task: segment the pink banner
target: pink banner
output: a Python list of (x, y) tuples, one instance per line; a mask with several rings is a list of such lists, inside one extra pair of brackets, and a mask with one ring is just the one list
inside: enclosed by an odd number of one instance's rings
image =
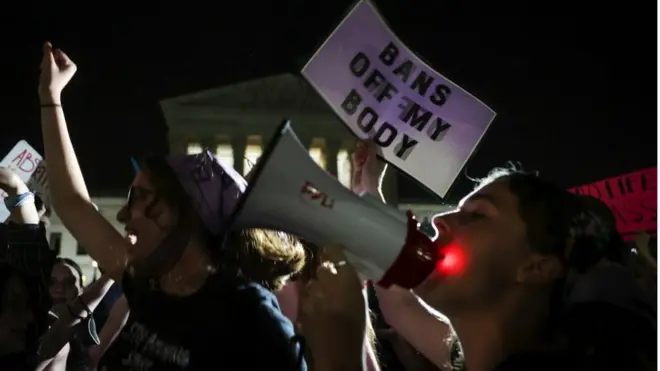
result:
[(602, 200), (612, 211), (616, 218), (618, 231), (627, 238), (633, 237), (634, 233), (641, 231), (646, 231), (655, 235), (657, 228), (657, 166), (635, 172), (603, 180), (590, 184), (568, 189), (573, 193), (592, 196)]

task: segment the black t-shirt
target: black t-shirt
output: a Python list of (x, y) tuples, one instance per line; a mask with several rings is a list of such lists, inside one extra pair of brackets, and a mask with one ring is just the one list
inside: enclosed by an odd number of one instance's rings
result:
[(81, 321), (76, 327), (69, 345), (70, 346), (66, 361), (66, 371), (90, 371), (95, 369), (92, 361), (89, 355), (89, 349), (94, 343), (90, 334), (87, 321)]
[(141, 287), (126, 273), (123, 278), (122, 287), (131, 310), (128, 321), (115, 341), (102, 358), (98, 367), (98, 371), (133, 370), (141, 371), (156, 370), (259, 370), (266, 369), (306, 371), (305, 361), (299, 362), (299, 346), (291, 340), (294, 335), (292, 323), (282, 315), (274, 295), (260, 285), (253, 283), (238, 283), (213, 275), (200, 290), (194, 294), (183, 298), (170, 296), (160, 291)]

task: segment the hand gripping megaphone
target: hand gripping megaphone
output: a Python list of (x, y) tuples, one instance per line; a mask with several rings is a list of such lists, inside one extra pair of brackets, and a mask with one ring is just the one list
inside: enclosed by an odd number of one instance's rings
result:
[(313, 161), (305, 147), (299, 142), (288, 121), (281, 124), (253, 170), (247, 190), (239, 201), (232, 217), (231, 228), (265, 228), (283, 231), (300, 237), (319, 246), (337, 242), (346, 247), (345, 253), (350, 262), (364, 278), (372, 280), (385, 287), (395, 284), (409, 289), (417, 286), (435, 269), (440, 253), (431, 240), (418, 229), (418, 224), (409, 212), (408, 218), (397, 210), (369, 196), (360, 197), (344, 187), (338, 180), (328, 174)]

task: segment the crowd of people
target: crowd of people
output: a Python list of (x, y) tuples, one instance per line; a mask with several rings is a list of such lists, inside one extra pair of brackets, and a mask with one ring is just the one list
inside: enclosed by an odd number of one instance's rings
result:
[[(0, 370), (308, 370), (545, 370), (656, 370), (656, 265), (644, 245), (637, 254), (618, 236), (613, 215), (599, 200), (572, 194), (533, 174), (516, 169), (499, 169), (480, 181), (453, 211), (433, 217), (434, 241), (440, 250), (459, 249), (466, 262), (449, 273), (438, 269), (413, 290), (362, 281), (343, 253), (351, 246), (317, 246), (277, 230), (228, 228), (233, 209), (249, 183), (209, 153), (150, 157), (140, 162), (125, 204), (116, 217), (125, 227), (125, 235), (115, 230), (92, 203), (70, 139), (60, 94), (77, 70), (66, 54), (45, 44), (39, 89), (43, 138), (53, 208), (65, 226), (98, 264), (103, 276), (84, 288), (80, 268), (74, 261), (56, 256), (47, 243), (44, 226), (49, 212), (15, 173), (0, 168), (0, 188), (8, 194), (5, 203), (12, 215), (0, 229), (0, 294)], [(381, 198), (380, 182), (385, 171), (373, 145), (359, 140), (352, 156), (352, 191)]]

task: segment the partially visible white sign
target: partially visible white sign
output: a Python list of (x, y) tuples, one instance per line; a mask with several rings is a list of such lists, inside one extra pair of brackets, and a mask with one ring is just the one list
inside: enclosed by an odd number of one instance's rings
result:
[(302, 75), (352, 131), (359, 138), (372, 140), (381, 147), (384, 159), (413, 177), (440, 196), (445, 195), (495, 117), (495, 112), (475, 97), (428, 66), (400, 41), (387, 26), (375, 7), (368, 0), (362, 0), (354, 7), (301, 71)]
[[(38, 152), (24, 140), (20, 140), (4, 158), (0, 163), (0, 167), (7, 168), (11, 170), (19, 176), (28, 186), (32, 191), (38, 194), (48, 206), (50, 203), (50, 196), (48, 188), (48, 181), (45, 168), (45, 164), (40, 153)], [(4, 204), (5, 202), (0, 202), (0, 221), (7, 220), (9, 213)], [(2, 201), (6, 198), (7, 194), (3, 192), (0, 196)]]

